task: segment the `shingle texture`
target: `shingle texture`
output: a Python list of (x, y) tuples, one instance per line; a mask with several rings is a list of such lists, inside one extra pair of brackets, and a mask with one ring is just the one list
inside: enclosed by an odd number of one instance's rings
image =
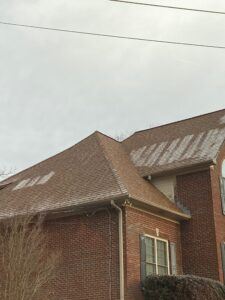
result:
[(225, 140), (225, 110), (221, 110), (216, 112), (173, 123), (143, 131), (137, 132), (122, 143), (127, 149), (133, 163), (139, 170), (142, 176), (152, 175), (157, 173), (174, 170), (180, 168), (190, 167), (196, 164), (200, 164), (215, 160)]
[(4, 181), (0, 185), (0, 217), (6, 217), (29, 212), (42, 212), (84, 206), (98, 201), (104, 201), (125, 196), (132, 198), (163, 210), (168, 210), (176, 214), (182, 214), (182, 211), (171, 202), (152, 185), (142, 178), (137, 171), (123, 147), (122, 144), (98, 132), (96, 132), (69, 149), (64, 151)]

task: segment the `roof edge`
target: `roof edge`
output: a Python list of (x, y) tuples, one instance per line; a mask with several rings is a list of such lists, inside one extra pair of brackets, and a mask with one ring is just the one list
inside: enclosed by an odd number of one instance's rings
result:
[(117, 143), (118, 143), (122, 146), (120, 143), (113, 139), (99, 132), (96, 132), (96, 139), (101, 149), (105, 159), (106, 159), (107, 163), (109, 166), (116, 181), (119, 188), (123, 194), (125, 189), (127, 194), (128, 193), (128, 189), (123, 182), (121, 178), (113, 164), (113, 162), (109, 159), (106, 147), (105, 147), (103, 142), (100, 140), (99, 135), (100, 134), (112, 140)]
[(150, 212), (155, 213), (162, 217), (167, 217), (177, 221), (186, 221), (191, 219), (190, 215), (180, 212), (176, 212), (170, 209), (165, 208), (159, 205), (158, 206), (154, 204), (141, 201), (141, 200), (130, 197), (127, 193), (123, 195), (114, 197), (106, 198), (105, 199), (87, 203), (85, 205), (81, 205), (66, 207), (52, 211), (52, 210), (45, 212), (49, 219), (64, 217), (82, 214), (95, 211), (99, 211), (99, 209), (103, 209), (111, 206), (111, 200), (114, 200), (118, 205), (122, 205), (126, 204), (127, 200), (130, 200), (132, 204), (142, 209)]
[(94, 135), (96, 135), (96, 133), (101, 134), (115, 141), (116, 142), (118, 142), (111, 137), (104, 134), (99, 131), (94, 131), (94, 132), (90, 134), (86, 137), (82, 139), (76, 143), (69, 147), (54, 154), (49, 157), (45, 158), (42, 160), (38, 162), (31, 165), (32, 166), (27, 167), (20, 171), (6, 178), (7, 179), (0, 180), (0, 184), (4, 185), (4, 183), (10, 181), (11, 183), (13, 178), (14, 179), (15, 178), (14, 182), (15, 180), (16, 182), (16, 177), (22, 175), (20, 174), (31, 169), (35, 167), (40, 165), (41, 164), (50, 160), (55, 157), (56, 157), (66, 151), (69, 150), (83, 142), (89, 138)]
[(223, 148), (225, 148), (225, 139), (222, 144), (218, 150), (213, 160), (215, 164), (216, 164), (220, 155), (221, 151), (223, 151)]
[[(53, 210), (49, 210), (37, 212), (30, 212), (31, 215), (43, 214), (45, 216), (46, 220), (67, 217), (75, 215), (87, 214), (91, 212), (99, 211), (99, 209), (103, 209), (110, 206), (111, 200), (115, 200), (118, 205), (124, 205), (127, 200), (130, 200), (132, 204), (144, 210), (152, 212), (157, 214), (162, 217), (166, 217), (180, 221), (185, 220), (190, 220), (191, 216), (181, 212), (181, 213), (166, 208), (159, 205), (156, 205), (152, 203), (148, 203), (144, 202), (139, 199), (136, 199), (127, 194), (117, 196), (113, 197), (108, 197), (104, 199), (99, 200), (78, 205), (73, 205), (66, 207), (58, 208)], [(2, 221), (16, 217), (22, 216), (29, 213), (25, 212), (17, 215), (12, 216), (0, 216), (0, 221)]]
[(66, 206), (58, 208), (45, 210), (41, 211), (36, 211), (38, 212), (32, 211), (22, 212), (16, 215), (9, 215), (5, 216), (0, 214), (0, 222), (9, 219), (16, 217), (19, 217), (27, 215), (42, 215), (46, 217), (46, 219), (51, 219), (65, 217), (69, 216), (82, 214), (86, 214), (90, 211), (97, 210), (101, 207), (103, 207), (109, 204), (110, 204), (111, 200), (114, 200), (123, 203), (124, 200), (128, 198), (128, 194), (125, 194), (116, 196), (112, 197), (108, 197), (104, 198), (103, 199), (85, 203), (86, 204), (72, 205)]
[[(159, 176), (174, 175), (172, 174), (180, 175), (184, 174), (193, 173), (203, 170), (211, 166), (212, 165), (216, 165), (216, 161), (214, 159), (210, 159), (212, 160), (203, 161), (199, 163), (194, 163), (187, 166), (182, 166), (175, 168), (170, 169), (156, 172), (143, 172), (142, 177), (145, 178), (148, 176), (158, 177)], [(224, 145), (225, 147), (225, 144)]]
[(157, 213), (163, 217), (166, 216), (179, 221), (184, 220), (190, 220), (192, 216), (185, 213), (180, 212), (180, 213), (170, 209), (166, 208), (162, 206), (151, 203), (147, 203), (142, 201), (138, 199), (133, 198), (129, 198), (130, 200), (134, 202), (134, 204), (142, 208), (143, 209), (149, 210), (153, 212)]
[(171, 122), (160, 125), (153, 127), (141, 130), (139, 130), (135, 132), (131, 135), (122, 141), (122, 142), (126, 141), (132, 137), (136, 134), (138, 134), (142, 132), (148, 131), (162, 127), (168, 126), (174, 124), (175, 124), (186, 121), (201, 117), (209, 115), (220, 112), (224, 110), (225, 110), (224, 108), (222, 109), (220, 109), (212, 112), (204, 113), (199, 115), (186, 118)]

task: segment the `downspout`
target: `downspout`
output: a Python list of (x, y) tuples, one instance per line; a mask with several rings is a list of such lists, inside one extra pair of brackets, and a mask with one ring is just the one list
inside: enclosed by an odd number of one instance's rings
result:
[(124, 259), (123, 242), (123, 220), (122, 209), (118, 206), (115, 203), (113, 199), (111, 202), (111, 206), (115, 208), (118, 212), (119, 220), (119, 260), (120, 278), (120, 300), (124, 300)]

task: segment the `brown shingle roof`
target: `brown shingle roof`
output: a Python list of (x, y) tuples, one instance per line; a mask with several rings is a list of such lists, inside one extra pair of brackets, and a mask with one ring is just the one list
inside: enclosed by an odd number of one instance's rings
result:
[(219, 111), (165, 125), (142, 131), (137, 132), (123, 142), (134, 164), (139, 170), (142, 176), (152, 175), (167, 171), (173, 171), (181, 168), (190, 167), (199, 164), (215, 161), (225, 139), (225, 109)]
[(0, 217), (4, 217), (29, 212), (55, 211), (65, 209), (83, 207), (95, 203), (99, 203), (122, 197), (127, 197), (148, 205), (158, 210), (167, 212), (174, 216), (187, 217), (186, 215), (154, 187), (140, 176), (123, 147), (122, 144), (100, 133), (96, 132), (69, 149), (62, 152), (2, 182), (2, 190), (0, 187)]

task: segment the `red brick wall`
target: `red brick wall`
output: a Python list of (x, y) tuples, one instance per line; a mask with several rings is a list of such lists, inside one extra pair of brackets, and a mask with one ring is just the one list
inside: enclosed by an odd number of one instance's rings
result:
[(61, 252), (60, 261), (53, 284), (53, 288), (54, 294), (52, 299), (57, 300), (119, 300), (119, 280), (118, 247), (118, 217), (117, 212), (113, 211), (109, 212), (103, 211), (91, 216), (75, 216), (67, 218), (50, 221), (46, 224), (48, 240), (51, 250), (56, 250)]
[(210, 169), (212, 186), (213, 201), (214, 215), (216, 232), (217, 252), (218, 259), (219, 265), (219, 277), (220, 281), (224, 282), (224, 276), (222, 267), (221, 250), (221, 242), (224, 241), (225, 243), (225, 217), (222, 212), (221, 198), (220, 185), (220, 180), (222, 163), (225, 158), (225, 146), (224, 148), (221, 152), (218, 158), (217, 165)]
[(182, 223), (181, 227), (182, 247), (183, 269), (185, 274), (190, 274), (212, 278), (217, 280), (219, 279), (218, 264), (215, 229), (212, 194), (210, 170), (203, 171), (180, 176), (177, 177), (177, 196), (179, 201), (184, 205), (190, 209), (192, 217), (190, 221)]
[(177, 246), (177, 258), (178, 272), (182, 273), (181, 261), (180, 224), (167, 220), (158, 217), (138, 210), (127, 206), (124, 210), (125, 217), (124, 221), (125, 245), (125, 262), (126, 284), (126, 291), (125, 289), (126, 300), (139, 300), (143, 299), (140, 286), (140, 234), (148, 234), (156, 237), (156, 228), (158, 228), (160, 233), (159, 237), (166, 239), (172, 242), (176, 242)]

